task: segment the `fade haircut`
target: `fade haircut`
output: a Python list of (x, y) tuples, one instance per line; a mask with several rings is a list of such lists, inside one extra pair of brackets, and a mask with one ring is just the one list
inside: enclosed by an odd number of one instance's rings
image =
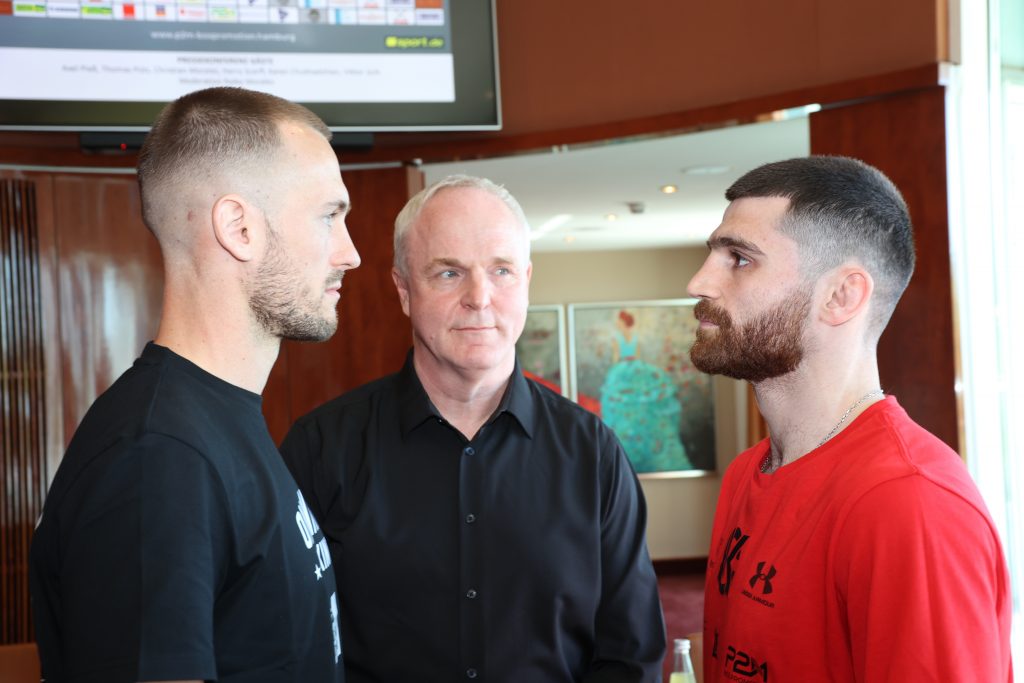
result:
[(396, 217), (394, 233), (394, 268), (402, 277), (407, 277), (407, 263), (406, 242), (409, 229), (419, 216), (426, 204), (435, 196), (445, 190), (459, 188), (472, 188), (486, 191), (501, 200), (510, 210), (521, 225), (524, 232), (526, 247), (526, 259), (530, 256), (529, 224), (518, 201), (503, 187), (486, 178), (457, 174), (448, 176), (419, 192), (411, 198)]
[(138, 174), (144, 222), (155, 235), (160, 222), (158, 209), (161, 200), (174, 202), (178, 190), (187, 182), (198, 184), (234, 169), (258, 171), (274, 159), (281, 146), (279, 124), (289, 122), (308, 126), (330, 140), (332, 134), (322, 120), (303, 106), (270, 94), (233, 87), (215, 87), (189, 93), (169, 104), (159, 113), (139, 152)]
[(790, 202), (778, 228), (798, 243), (803, 276), (810, 281), (848, 260), (856, 260), (871, 274), (875, 285), (871, 310), (870, 325), (876, 340), (881, 335), (913, 273), (915, 260), (912, 225), (905, 202), (896, 186), (879, 170), (856, 159), (838, 156), (810, 156), (766, 164), (745, 174), (726, 191), (726, 199), (784, 197)]

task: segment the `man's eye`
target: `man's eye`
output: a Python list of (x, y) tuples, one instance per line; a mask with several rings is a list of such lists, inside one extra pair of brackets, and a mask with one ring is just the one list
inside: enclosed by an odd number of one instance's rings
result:
[(453, 270), (445, 270), (439, 274), (442, 279), (452, 279), (458, 276), (457, 271)]
[(509, 268), (505, 267), (500, 267), (495, 270), (496, 274), (501, 275), (510, 275), (512, 271)]
[(736, 252), (730, 252), (734, 262), (734, 266), (739, 268), (746, 266), (750, 264), (750, 260), (744, 257), (743, 255)]

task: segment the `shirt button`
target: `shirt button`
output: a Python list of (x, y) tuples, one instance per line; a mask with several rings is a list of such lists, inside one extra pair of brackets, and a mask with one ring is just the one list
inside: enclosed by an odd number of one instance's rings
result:
[(477, 596), (477, 591), (474, 589), (469, 589), (466, 594), (466, 597), (470, 599), (475, 599)]
[(477, 670), (473, 668), (470, 668), (466, 670), (466, 674), (467, 678), (474, 679), (476, 678), (478, 674)]
[(468, 456), (471, 456), (475, 454), (475, 450), (470, 446), (468, 446), (464, 448), (464, 454)]
[(473, 524), (476, 520), (476, 518), (474, 514), (471, 513), (466, 515), (465, 522), (468, 524)]

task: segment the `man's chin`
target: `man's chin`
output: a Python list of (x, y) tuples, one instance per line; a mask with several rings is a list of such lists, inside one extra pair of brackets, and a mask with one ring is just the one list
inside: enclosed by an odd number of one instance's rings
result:
[(696, 341), (693, 343), (689, 351), (691, 361), (695, 368), (707, 374), (718, 374), (712, 371), (718, 364), (715, 360), (714, 350), (710, 346), (710, 340), (698, 334)]
[(770, 379), (781, 377), (794, 371), (798, 364), (786, 365), (780, 363), (765, 365), (757, 364), (745, 359), (741, 361), (709, 355), (702, 355), (691, 350), (691, 362), (696, 369), (708, 375), (719, 375), (754, 384)]
[(746, 374), (733, 359), (727, 358), (709, 344), (709, 340), (702, 340), (698, 339), (690, 349), (690, 357), (692, 365), (701, 372), (710, 375), (719, 375), (739, 380), (747, 380)]
[(503, 348), (492, 345), (474, 345), (464, 346), (453, 356), (457, 359), (456, 363), (464, 369), (480, 372), (487, 372), (497, 369), (514, 362), (514, 354)]
[(338, 321), (336, 316), (332, 319), (325, 319), (315, 322), (308, 321), (302, 325), (289, 328), (280, 336), (284, 339), (292, 341), (309, 342), (323, 342), (329, 340), (336, 332), (338, 328)]

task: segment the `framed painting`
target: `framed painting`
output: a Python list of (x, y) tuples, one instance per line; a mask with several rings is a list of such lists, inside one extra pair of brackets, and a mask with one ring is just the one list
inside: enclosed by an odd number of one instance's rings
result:
[(601, 417), (619, 438), (638, 475), (642, 477), (671, 477), (700, 476), (715, 472), (715, 438), (713, 382), (710, 376), (695, 369), (690, 363), (689, 350), (695, 338), (697, 325), (692, 311), (697, 299), (635, 301), (568, 305), (568, 315), (571, 398)]
[(528, 308), (526, 323), (522, 334), (516, 344), (516, 352), (521, 368), (526, 376), (565, 396), (570, 396), (566, 372), (565, 314), (562, 305), (535, 305)]

